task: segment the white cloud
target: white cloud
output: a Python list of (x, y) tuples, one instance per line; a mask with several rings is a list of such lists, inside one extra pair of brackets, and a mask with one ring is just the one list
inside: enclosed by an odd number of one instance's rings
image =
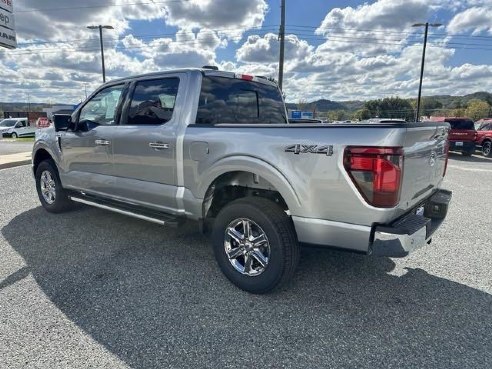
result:
[(474, 34), (479, 34), (482, 32), (487, 32), (492, 35), (492, 3), (489, 3), (489, 7), (475, 7), (467, 9), (464, 11), (455, 15), (448, 24), (447, 29), (450, 34), (456, 34), (465, 31), (472, 30)]
[(177, 1), (163, 4), (164, 16), (167, 24), (174, 25), (182, 29), (205, 28), (217, 30), (222, 30), (219, 34), (228, 37), (238, 37), (246, 30), (262, 25), (268, 8), (268, 6), (265, 0), (192, 0), (188, 1)]
[[(236, 52), (236, 59), (241, 62), (266, 63), (274, 63), (278, 62), (280, 45), (277, 34), (269, 33), (262, 37), (257, 35), (248, 36), (246, 41)], [(286, 35), (285, 40), (285, 58), (287, 62), (294, 59), (296, 60), (306, 58), (313, 49), (306, 41), (300, 39), (295, 35)]]

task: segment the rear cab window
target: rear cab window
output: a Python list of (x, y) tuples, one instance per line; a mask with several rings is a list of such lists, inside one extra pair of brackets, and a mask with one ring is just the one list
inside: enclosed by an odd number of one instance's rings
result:
[(474, 130), (475, 128), (474, 123), (472, 120), (466, 119), (448, 119), (444, 121), (447, 122), (451, 125), (451, 129), (460, 130)]
[(202, 80), (202, 84), (196, 120), (196, 124), (283, 124), (287, 123), (287, 119), (284, 104), (279, 89), (273, 85), (257, 82), (219, 76), (209, 76), (205, 75)]

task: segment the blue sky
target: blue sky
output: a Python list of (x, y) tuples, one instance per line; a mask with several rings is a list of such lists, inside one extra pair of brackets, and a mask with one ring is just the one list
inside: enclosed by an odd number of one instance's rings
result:
[[(280, 21), (280, 0), (89, 0), (82, 2), (74, 0), (16, 0), (14, 6), (19, 47), (15, 50), (0, 50), (0, 101), (23, 101), (29, 95), (31, 101), (47, 102), (52, 101), (79, 102), (84, 96), (83, 91), (95, 89), (101, 82), (101, 72), (98, 33), (85, 28), (92, 24), (111, 24), (115, 30), (104, 30), (106, 70), (109, 79), (135, 74), (182, 67), (198, 67), (208, 63), (217, 65), (222, 69), (278, 77), (278, 28)], [(430, 29), (423, 95), (443, 94), (456, 95), (492, 90), (492, 0), (450, 0), (304, 1), (286, 0), (286, 57), (284, 90), (288, 101), (311, 100), (322, 98), (334, 100), (364, 100), (389, 96), (414, 97), (417, 91), (423, 34), (423, 29), (412, 28), (412, 24), (425, 21), (444, 24), (440, 28)]]

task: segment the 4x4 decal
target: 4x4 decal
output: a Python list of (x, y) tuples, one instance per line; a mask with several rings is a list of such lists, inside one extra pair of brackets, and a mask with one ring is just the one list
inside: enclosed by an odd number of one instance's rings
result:
[(291, 152), (295, 154), (307, 153), (318, 154), (323, 154), (328, 156), (332, 156), (333, 154), (333, 146), (331, 145), (315, 145), (297, 144), (293, 144), (295, 145), (290, 145), (285, 148), (285, 152)]

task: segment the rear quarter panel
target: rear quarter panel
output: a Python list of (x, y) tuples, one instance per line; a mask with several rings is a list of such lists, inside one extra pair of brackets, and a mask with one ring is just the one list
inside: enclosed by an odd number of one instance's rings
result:
[[(343, 155), (346, 145), (385, 146), (404, 146), (406, 128), (400, 128), (381, 126), (364, 127), (359, 125), (302, 126), (290, 125), (253, 125), (205, 126), (191, 125), (187, 128), (184, 140), (184, 182), (195, 198), (202, 200), (210, 183), (219, 175), (229, 171), (242, 170), (251, 171), (270, 181), (283, 196), (292, 215), (330, 220), (363, 225), (370, 225), (376, 222), (385, 222), (394, 216), (396, 209), (380, 209), (367, 205), (343, 168)], [(333, 155), (306, 153), (297, 154), (285, 151), (286, 147), (296, 144), (315, 145), (333, 145)], [(196, 152), (193, 147), (200, 143), (204, 147), (202, 156), (197, 157)]]

